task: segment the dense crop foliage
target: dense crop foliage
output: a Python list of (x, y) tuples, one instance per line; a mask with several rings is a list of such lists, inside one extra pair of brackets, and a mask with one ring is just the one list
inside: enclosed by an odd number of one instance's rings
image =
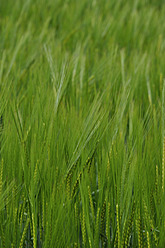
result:
[(0, 0), (0, 7), (0, 247), (58, 248), (67, 247), (119, 247), (165, 247), (165, 120), (165, 21), (165, 2), (161, 0), (82, 0), (55, 0)]

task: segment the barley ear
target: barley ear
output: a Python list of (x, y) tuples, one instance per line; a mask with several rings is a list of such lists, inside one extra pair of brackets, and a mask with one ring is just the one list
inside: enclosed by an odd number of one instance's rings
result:
[(36, 243), (36, 235), (35, 226), (34, 213), (32, 213), (32, 218), (33, 232), (33, 248), (37, 248)]
[(74, 197), (79, 184), (82, 176), (82, 172), (80, 172), (74, 185), (73, 188), (71, 195), (72, 199)]
[(116, 206), (116, 212), (117, 226), (118, 240), (118, 248), (122, 247), (121, 246), (120, 243), (121, 245), (120, 238), (120, 227), (119, 218), (119, 214), (118, 203)]
[(100, 208), (98, 208), (97, 211), (96, 221), (95, 230), (95, 247), (97, 247), (99, 242), (99, 220), (100, 212)]
[(85, 212), (83, 208), (82, 224), (82, 232), (83, 244), (85, 248), (86, 242), (86, 229), (85, 216)]
[(164, 173), (165, 167), (164, 169), (165, 164), (164, 166), (165, 158), (165, 137), (164, 135), (163, 149), (162, 163), (162, 191), (164, 194)]
[(106, 216), (107, 214), (106, 221), (106, 236), (108, 240), (109, 243), (110, 241), (110, 203), (109, 201), (106, 207)]
[(0, 197), (2, 193), (2, 187), (3, 181), (2, 183), (3, 173), (3, 160), (2, 158), (1, 164), (0, 177)]
[(103, 244), (105, 240), (104, 235), (105, 237), (105, 221), (106, 207), (106, 198), (105, 201), (104, 201), (101, 213), (101, 229), (100, 227), (101, 231), (100, 229), (102, 236), (101, 235), (102, 242)]
[(156, 172), (155, 185), (155, 189), (156, 199), (158, 196), (158, 165), (156, 165)]
[(140, 210), (138, 210), (138, 218), (136, 220), (136, 227), (138, 235), (138, 247), (141, 248), (142, 248), (142, 236), (141, 223)]
[(147, 230), (147, 247), (150, 248), (150, 241), (149, 236), (149, 232)]

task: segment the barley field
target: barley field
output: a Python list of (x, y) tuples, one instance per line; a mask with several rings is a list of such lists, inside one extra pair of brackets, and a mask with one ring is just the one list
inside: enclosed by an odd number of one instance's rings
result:
[(0, 0), (0, 247), (7, 248), (134, 248), (165, 248), (165, 20), (165, 0), (81, 0)]

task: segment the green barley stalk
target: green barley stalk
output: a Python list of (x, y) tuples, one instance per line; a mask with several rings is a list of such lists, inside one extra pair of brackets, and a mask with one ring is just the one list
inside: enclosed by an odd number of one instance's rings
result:
[(70, 194), (71, 188), (71, 181), (72, 173), (70, 173), (67, 177), (66, 181), (67, 193), (67, 198), (69, 201), (70, 197), (71, 192)]
[(21, 227), (22, 226), (23, 218), (25, 210), (26, 199), (27, 198), (23, 197), (23, 203), (20, 216), (20, 222), (19, 220), (20, 226)]
[(6, 248), (6, 239), (4, 233), (3, 226), (1, 224), (1, 232), (2, 246), (4, 248)]
[(155, 247), (157, 247), (158, 243), (158, 238), (155, 231), (155, 226), (154, 228), (153, 222), (150, 215), (146, 204), (144, 200), (143, 202), (144, 208), (144, 212), (146, 220), (146, 222), (149, 226), (150, 230), (152, 230), (154, 242), (155, 243)]
[(89, 185), (88, 188), (88, 193), (90, 206), (92, 215), (93, 223), (95, 221), (95, 217), (94, 208), (93, 201), (90, 189)]
[[(22, 211), (23, 204), (22, 202), (19, 206), (18, 211), (18, 222), (20, 226), (20, 219)], [(21, 198), (22, 200), (22, 196), (21, 194)]]
[(33, 239), (33, 224), (32, 215), (30, 202), (28, 202), (27, 207), (27, 216), (31, 216), (30, 221), (30, 234), (32, 237)]
[(101, 189), (101, 176), (98, 170), (98, 189)]
[[(7, 216), (9, 215), (9, 207), (7, 203), (9, 201), (9, 192), (6, 193), (6, 198), (5, 201), (6, 201), (6, 213), (7, 213)], [(15, 204), (13, 203), (13, 208), (15, 207)], [(14, 209), (13, 209), (13, 212), (14, 212)], [(13, 201), (13, 202), (15, 202)]]
[(42, 242), (42, 216), (41, 205), (41, 201), (39, 201), (39, 227), (40, 239)]
[(100, 213), (100, 209), (98, 206), (96, 218), (95, 233), (95, 240), (94, 238), (95, 243), (95, 247), (98, 247), (99, 241), (99, 219)]
[(162, 191), (164, 194), (164, 175), (165, 167), (164, 169), (165, 165), (165, 135), (164, 137), (163, 146), (163, 150), (162, 163)]
[(22, 141), (23, 146), (24, 150), (25, 157), (28, 168), (30, 165), (30, 158), (28, 152), (26, 141)]
[(28, 218), (25, 225), (23, 233), (21, 239), (20, 243), (19, 248), (23, 248), (24, 247), (24, 243), (27, 231), (29, 226), (30, 220), (30, 218)]
[(2, 190), (3, 180), (2, 182), (3, 174), (3, 159), (1, 160), (1, 164), (0, 177), (0, 197), (2, 194)]
[(133, 223), (135, 212), (135, 203), (134, 201), (132, 208), (131, 215), (128, 222), (127, 226), (128, 226), (125, 239), (125, 247), (129, 246), (129, 240), (130, 236)]
[[(52, 234), (52, 223), (50, 220), (49, 225), (49, 233), (47, 243), (48, 241), (47, 245), (48, 243), (48, 247), (50, 247), (50, 245)], [(52, 211), (50, 214), (52, 220)], [(47, 228), (47, 230), (48, 230), (48, 229)]]
[(45, 231), (45, 198), (43, 193), (42, 206), (42, 223), (43, 231)]
[(107, 172), (108, 182), (110, 177), (110, 175), (109, 177), (110, 169), (110, 162), (108, 158), (107, 168)]

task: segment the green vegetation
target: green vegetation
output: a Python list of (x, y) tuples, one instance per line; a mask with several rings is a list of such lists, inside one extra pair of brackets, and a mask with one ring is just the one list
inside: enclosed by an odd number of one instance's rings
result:
[(107, 247), (111, 248), (136, 247), (165, 247), (165, 120), (165, 21), (165, 2), (161, 0), (85, 0), (81, 1), (75, 0), (16, 0), (18, 1), (2, 0), (0, 4), (0, 247), (6, 248), (41, 247), (46, 248)]

